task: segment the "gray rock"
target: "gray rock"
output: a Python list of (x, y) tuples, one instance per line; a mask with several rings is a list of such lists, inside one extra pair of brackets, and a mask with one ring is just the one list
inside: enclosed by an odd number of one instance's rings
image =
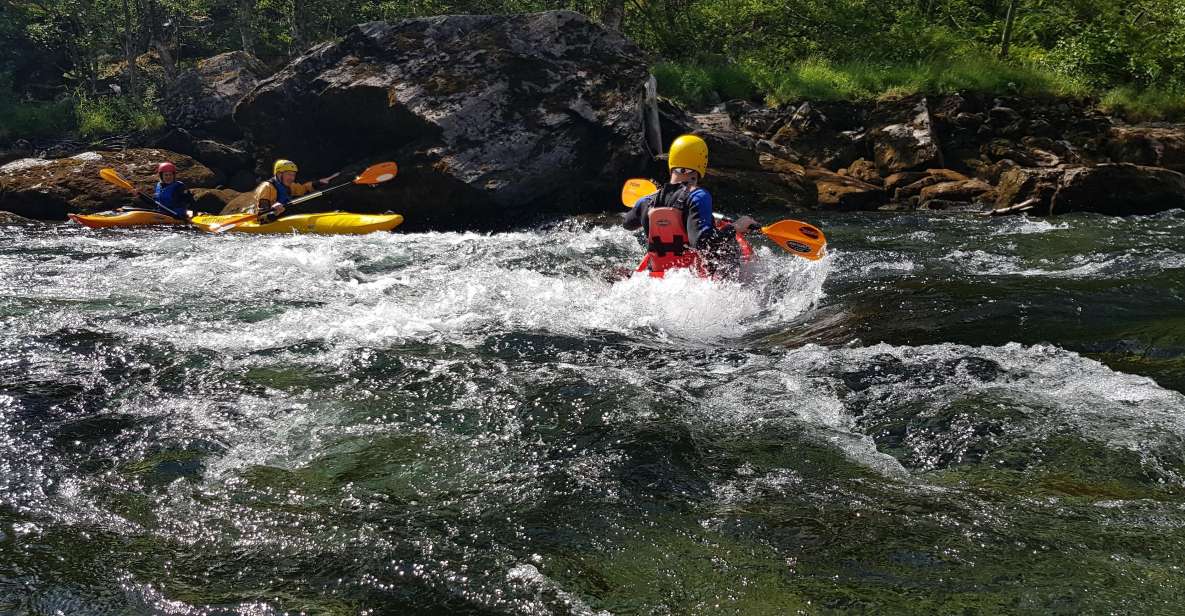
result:
[(388, 158), (401, 164), (399, 177), (377, 190), (347, 188), (324, 200), (327, 208), (346, 202), (354, 211), (383, 211), (394, 208), (408, 216), (408, 227), (469, 227), (492, 222), (519, 223), (517, 217), (540, 212), (570, 213), (603, 209), (614, 197), (621, 179), (645, 170), (642, 122), (643, 87), (648, 75), (645, 55), (631, 41), (572, 11), (552, 11), (525, 15), (458, 15), (361, 24), (347, 31), (339, 41), (320, 44), (265, 81), (237, 106), (234, 120), (248, 132), (261, 166), (280, 156), (298, 161), (306, 178)]
[(215, 173), (188, 156), (157, 149), (127, 149), (118, 151), (85, 152), (61, 159), (23, 159), (0, 166), (0, 210), (39, 220), (65, 220), (69, 213), (92, 213), (134, 204), (134, 200), (124, 190), (115, 187), (100, 178), (99, 171), (110, 166), (135, 186), (148, 191), (157, 180), (155, 170), (159, 161), (170, 160), (177, 165), (179, 179), (192, 188), (210, 187), (213, 183)]
[(267, 69), (257, 58), (241, 51), (220, 54), (200, 61), (195, 69), (184, 72), (162, 93), (161, 110), (170, 126), (192, 130), (199, 129), (226, 136), (236, 137), (241, 133), (231, 119), (236, 104), (255, 88), (261, 78), (267, 75)]
[(1185, 175), (1167, 169), (1142, 166), (1126, 163), (1114, 163), (1068, 169), (1060, 179), (1058, 188), (1051, 201), (1050, 214), (1057, 214), (1079, 211), (1116, 215), (1150, 214), (1185, 207)]
[(876, 164), (882, 176), (888, 176), (899, 172), (944, 167), (943, 156), (929, 113), (926, 99), (912, 101), (908, 111), (892, 109), (879, 111), (878, 115), (883, 116), (904, 115), (903, 121), (882, 125), (872, 131), (873, 149)]

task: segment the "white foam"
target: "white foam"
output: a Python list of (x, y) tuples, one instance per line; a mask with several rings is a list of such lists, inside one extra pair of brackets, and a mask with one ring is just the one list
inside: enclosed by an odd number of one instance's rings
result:
[[(154, 235), (147, 241), (108, 237), (72, 238), (102, 257), (82, 262), (64, 258), (42, 265), (39, 275), (54, 279), (54, 285), (30, 285), (23, 292), (64, 301), (126, 298), (148, 307), (213, 298), (249, 311), (251, 306), (272, 314), (257, 322), (243, 323), (235, 312), (204, 319), (156, 320), (129, 325), (112, 313), (108, 326), (111, 330), (221, 350), (266, 348), (311, 339), (367, 345), (425, 339), (477, 344), (490, 329), (515, 328), (580, 336), (592, 332), (615, 332), (700, 343), (742, 336), (754, 329), (796, 317), (819, 300), (834, 256), (813, 263), (761, 248), (752, 284), (703, 280), (679, 271), (661, 280), (640, 275), (613, 282), (608, 275), (614, 268), (627, 269), (642, 255), (637, 239), (622, 229), (561, 230), (484, 235), (471, 233), (381, 234), (359, 238), (290, 236), (248, 237), (209, 236), (179, 233)], [(133, 257), (105, 256), (117, 251), (136, 253)]]

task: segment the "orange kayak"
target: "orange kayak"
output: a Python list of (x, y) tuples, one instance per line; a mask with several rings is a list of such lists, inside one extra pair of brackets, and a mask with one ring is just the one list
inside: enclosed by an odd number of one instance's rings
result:
[[(635, 270), (637, 272), (649, 272), (650, 277), (663, 278), (666, 272), (672, 269), (688, 269), (701, 278), (711, 277), (700, 255), (694, 251), (689, 251), (691, 257), (687, 266), (679, 267), (673, 267), (666, 270), (655, 270), (651, 268), (651, 255), (649, 251)], [(753, 249), (744, 234), (737, 232), (736, 237), (740, 251), (740, 262), (749, 263), (753, 258)], [(722, 228), (731, 222), (723, 219), (716, 222), (716, 228)]]
[(94, 228), (127, 227), (158, 225), (167, 225), (188, 224), (184, 221), (161, 213), (144, 210), (131, 210), (127, 211), (104, 212), (92, 215), (85, 215), (69, 214), (69, 218), (87, 227)]

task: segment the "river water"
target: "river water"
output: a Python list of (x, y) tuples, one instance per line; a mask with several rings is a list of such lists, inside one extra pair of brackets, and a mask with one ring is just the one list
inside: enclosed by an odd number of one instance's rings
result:
[(861, 215), (810, 218), (828, 232), (833, 254), (812, 264), (757, 240), (759, 261), (746, 284), (619, 277), (642, 256), (636, 236), (576, 218), (536, 231), (500, 234), (379, 234), (361, 237), (211, 236), (180, 230), (98, 231), (67, 226), (0, 226), (0, 614), (401, 614), (1180, 613), (1185, 590), (1185, 213), (1139, 218), (1066, 217), (1053, 220)]

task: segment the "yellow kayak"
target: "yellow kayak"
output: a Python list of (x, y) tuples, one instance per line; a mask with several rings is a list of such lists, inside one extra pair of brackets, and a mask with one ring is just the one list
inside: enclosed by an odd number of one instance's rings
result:
[(170, 225), (185, 224), (185, 221), (161, 213), (142, 210), (131, 210), (127, 211), (117, 211), (88, 215), (68, 214), (69, 218), (87, 227), (94, 228), (127, 227), (158, 225)]
[[(327, 234), (362, 234), (393, 229), (403, 222), (403, 216), (396, 214), (373, 215), (342, 212), (325, 212), (323, 213), (297, 214), (280, 218), (270, 223), (260, 224), (254, 220), (240, 224), (227, 231), (229, 232), (260, 233), (304, 233)], [(232, 215), (199, 215), (190, 219), (193, 225), (205, 231), (212, 231), (211, 227), (229, 221), (241, 219), (243, 214)]]

